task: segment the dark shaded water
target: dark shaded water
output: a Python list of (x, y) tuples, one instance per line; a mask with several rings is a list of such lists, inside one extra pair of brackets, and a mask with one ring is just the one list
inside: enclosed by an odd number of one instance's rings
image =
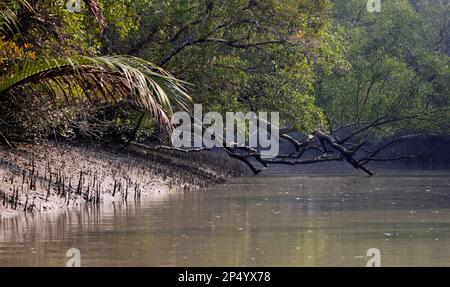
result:
[(415, 171), (393, 175), (381, 175), (374, 177), (336, 175), (296, 176), (285, 177), (273, 176), (231, 179), (227, 184), (204, 190), (189, 193), (155, 194), (140, 202), (105, 206), (100, 209), (67, 210), (59, 214), (38, 214), (0, 220), (0, 266), (64, 266), (67, 259), (64, 255), (69, 248), (78, 248), (81, 252), (81, 266), (365, 266), (368, 259), (365, 252), (372, 247), (381, 250), (381, 265), (386, 266), (450, 266), (450, 172), (419, 172)]

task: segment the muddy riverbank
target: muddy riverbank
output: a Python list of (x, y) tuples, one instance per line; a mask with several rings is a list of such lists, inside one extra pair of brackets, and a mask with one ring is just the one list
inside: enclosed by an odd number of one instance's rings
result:
[(108, 151), (101, 147), (90, 145), (74, 145), (51, 142), (41, 142), (37, 144), (22, 144), (12, 149), (0, 146), (0, 217), (8, 217), (17, 215), (24, 212), (46, 212), (79, 206), (83, 204), (97, 205), (103, 202), (135, 200), (152, 193), (164, 193), (170, 190), (184, 192), (222, 182), (226, 178), (230, 176), (237, 176), (246, 173), (245, 167), (221, 154), (209, 153), (183, 154), (167, 151), (158, 151), (132, 146), (120, 153)]

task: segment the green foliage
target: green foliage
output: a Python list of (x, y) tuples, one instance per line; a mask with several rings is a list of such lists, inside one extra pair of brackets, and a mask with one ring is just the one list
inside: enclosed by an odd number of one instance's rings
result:
[[(65, 1), (39, 0), (31, 7), (23, 0), (12, 1), (0, 0), (0, 65), (0, 76), (4, 102), (7, 95), (24, 99), (27, 92), (35, 97), (30, 102), (46, 99), (55, 99), (56, 108), (67, 105), (66, 95), (79, 104), (94, 106), (110, 105), (119, 102), (131, 102), (147, 109), (159, 124), (167, 123), (169, 115), (176, 109), (187, 108), (186, 103), (180, 104), (178, 100), (187, 98), (181, 82), (151, 63), (155, 63), (187, 82), (194, 102), (203, 104), (205, 111), (280, 111), (284, 125), (309, 133), (316, 129), (325, 129), (355, 122), (360, 123), (387, 116), (418, 116), (421, 120), (391, 124), (383, 131), (390, 133), (405, 131), (449, 132), (449, 71), (448, 0), (382, 1), (382, 13), (367, 13), (365, 0), (164, 0), (83, 0), (83, 13), (71, 13), (65, 9)], [(140, 117), (140, 111), (128, 111), (108, 120), (129, 130)], [(148, 131), (153, 130), (154, 122), (146, 117), (142, 126), (148, 125)], [(98, 84), (100, 74), (109, 76), (101, 79), (104, 83)], [(97, 109), (98, 117), (103, 117), (103, 112)], [(134, 57), (121, 57), (113, 55), (129, 55)], [(104, 93), (111, 100), (104, 100)], [(69, 59), (78, 59), (70, 64)]]
[(450, 106), (449, 83), (449, 57), (437, 49), (434, 44), (436, 35), (434, 19), (428, 17), (413, 7), (410, 1), (383, 1), (382, 13), (367, 13), (365, 9), (366, 1), (360, 0), (351, 1), (335, 1), (336, 23), (344, 32), (347, 59), (351, 64), (351, 68), (336, 71), (331, 75), (323, 75), (316, 85), (316, 94), (320, 105), (324, 107), (334, 127), (356, 122), (365, 122), (381, 117), (418, 117), (420, 121), (410, 121), (385, 127), (384, 132), (392, 133), (404, 130), (420, 132), (449, 132), (448, 111)]
[(188, 0), (178, 1), (102, 1), (109, 26), (106, 33), (103, 49), (114, 53), (130, 53), (163, 65), (179, 77), (193, 84), (192, 93), (195, 102), (203, 104), (206, 110), (222, 111), (249, 110), (258, 111), (263, 110), (280, 111), (286, 124), (295, 126), (305, 131), (309, 131), (324, 124), (321, 110), (314, 104), (313, 91), (313, 84), (315, 80), (315, 69), (329, 70), (342, 63), (339, 39), (332, 38), (329, 14), (331, 6), (328, 0), (312, 1), (286, 0), (280, 1), (268, 0), (248, 1), (241, 0), (225, 1), (221, 0), (211, 1)]
[(174, 105), (180, 109), (186, 109), (190, 98), (185, 92), (182, 82), (174, 78), (167, 72), (151, 63), (134, 57), (114, 56), (110, 57), (83, 57), (78, 59), (52, 60), (27, 62), (0, 79), (0, 97), (13, 97), (18, 93), (22, 93), (23, 89), (34, 83), (39, 82), (39, 88), (46, 91), (54, 97), (54, 101), (61, 99), (69, 103), (74, 104), (78, 101), (88, 100), (92, 102), (106, 101), (112, 103), (123, 101), (128, 99), (150, 113), (160, 124), (170, 130), (170, 116), (173, 112)]
[[(59, 21), (66, 12), (58, 5), (44, 0), (29, 6), (26, 1), (0, 1), (0, 23), (9, 28), (0, 31), (0, 45), (3, 49), (0, 55), (1, 68), (0, 73), (0, 115), (16, 124), (22, 120), (20, 113), (45, 116), (51, 119), (53, 115), (47, 110), (54, 109), (55, 113), (62, 112), (61, 106), (81, 107), (113, 105), (123, 102), (133, 105), (148, 113), (166, 130), (171, 130), (170, 117), (175, 109), (187, 110), (191, 100), (184, 87), (185, 83), (175, 78), (168, 72), (149, 62), (139, 58), (130, 56), (84, 56), (79, 54), (90, 50), (85, 46), (92, 35), (81, 30), (74, 31), (71, 23), (75, 24), (83, 20), (84, 14), (66, 18), (66, 26)], [(104, 26), (104, 19), (97, 0), (84, 0), (99, 24), (100, 33)], [(33, 46), (29, 44), (19, 45), (22, 40), (32, 40), (40, 47), (34, 51), (28, 51)], [(48, 36), (48, 33), (57, 33), (62, 31), (69, 34)], [(79, 40), (82, 44), (75, 47), (71, 43)], [(72, 35), (72, 40), (64, 41), (66, 35)], [(2, 119), (4, 126), (12, 124)], [(61, 26), (50, 26), (58, 22)]]

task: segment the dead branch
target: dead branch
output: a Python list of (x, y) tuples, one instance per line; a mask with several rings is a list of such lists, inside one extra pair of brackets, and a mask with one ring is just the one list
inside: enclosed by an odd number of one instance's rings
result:
[[(359, 124), (349, 124), (342, 128), (336, 129), (334, 133), (317, 130), (308, 136), (302, 135), (301, 138), (296, 138), (293, 133), (294, 130), (288, 128), (280, 130), (279, 140), (289, 143), (293, 148), (286, 154), (281, 154), (273, 158), (263, 158), (261, 150), (245, 146), (239, 146), (235, 143), (221, 139), (223, 146), (220, 147), (231, 157), (240, 160), (250, 168), (254, 174), (258, 174), (264, 169), (272, 165), (286, 165), (291, 166), (312, 164), (335, 161), (344, 161), (348, 163), (356, 169), (362, 171), (371, 177), (376, 174), (366, 166), (371, 162), (383, 162), (417, 158), (417, 156), (409, 155), (395, 155), (392, 157), (377, 157), (383, 151), (401, 141), (424, 135), (406, 135), (397, 137), (389, 141), (385, 141), (380, 145), (376, 145), (374, 150), (365, 146), (370, 144), (368, 138), (370, 130), (375, 130), (392, 123), (413, 118), (415, 116), (406, 116), (404, 117), (382, 117), (369, 122), (365, 122), (363, 126), (359, 128), (354, 128)], [(167, 146), (156, 146), (151, 149), (158, 150), (167, 150), (185, 153), (199, 152), (212, 149), (204, 147), (189, 149), (178, 148)], [(133, 142), (134, 145), (141, 146), (143, 145)], [(267, 131), (270, 133), (270, 124)], [(342, 135), (345, 131), (347, 134)]]

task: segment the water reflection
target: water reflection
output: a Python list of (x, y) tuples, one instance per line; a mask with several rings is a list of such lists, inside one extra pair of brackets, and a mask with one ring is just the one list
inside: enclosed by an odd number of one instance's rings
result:
[(163, 194), (155, 194), (139, 202), (117, 203), (99, 208), (82, 208), (78, 210), (66, 210), (58, 214), (38, 214), (0, 220), (0, 266), (65, 266), (65, 252), (72, 247), (80, 249), (82, 266), (366, 266), (366, 250), (373, 247), (381, 250), (382, 265), (421, 266), (425, 265), (450, 266), (450, 177), (446, 174), (403, 174), (399, 176), (381, 176), (370, 178), (358, 176), (336, 176), (258, 177), (234, 179), (226, 184), (198, 192)]

